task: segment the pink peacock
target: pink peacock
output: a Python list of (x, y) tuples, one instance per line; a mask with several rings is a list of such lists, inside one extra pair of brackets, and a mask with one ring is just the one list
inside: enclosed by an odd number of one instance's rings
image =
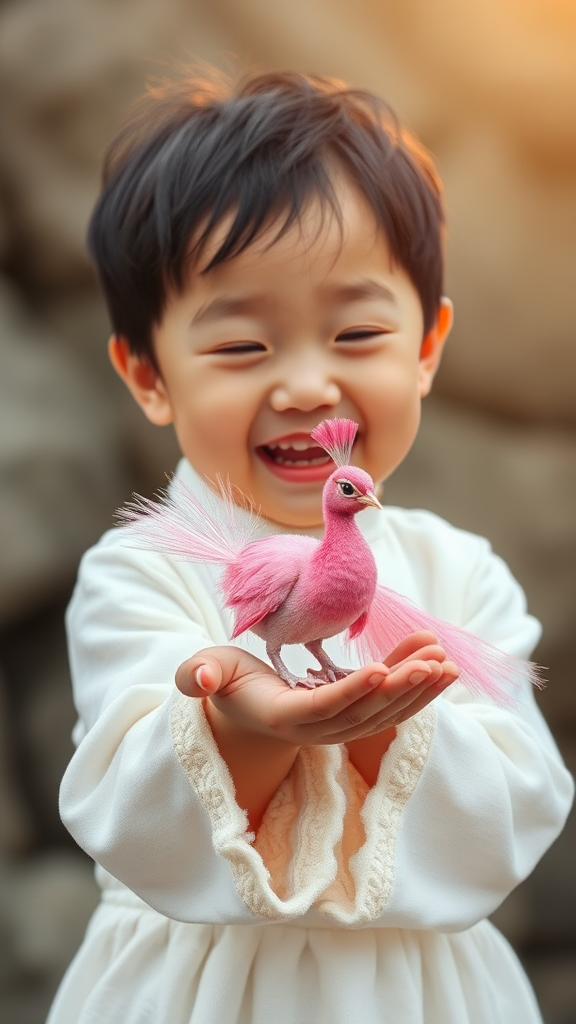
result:
[[(329, 454), (337, 467), (324, 484), (322, 504), (325, 528), (322, 540), (302, 535), (283, 534), (253, 538), (256, 516), (247, 530), (238, 523), (233, 491), (221, 483), (219, 503), (202, 504), (184, 483), (176, 478), (158, 502), (139, 497), (120, 512), (120, 520), (129, 527), (130, 543), (193, 562), (219, 564), (224, 570), (219, 585), (225, 606), (234, 612), (232, 639), (249, 630), (264, 640), (269, 660), (279, 676), (292, 687), (299, 685), (310, 687), (335, 681), (353, 670), (337, 666), (322, 647), (325, 639), (343, 633), (364, 661), (382, 661), (408, 634), (429, 629), (460, 670), (460, 682), (472, 691), (507, 704), (522, 678), (538, 684), (537, 666), (507, 654), (468, 631), (434, 617), (397, 592), (378, 583), (375, 558), (356, 521), (356, 515), (368, 507), (380, 508), (371, 476), (362, 469), (349, 464), (358, 424), (346, 419), (328, 419), (311, 431), (311, 438)], [(291, 673), (280, 656), (283, 645), (303, 645), (318, 662), (320, 669), (310, 669), (303, 680)]]

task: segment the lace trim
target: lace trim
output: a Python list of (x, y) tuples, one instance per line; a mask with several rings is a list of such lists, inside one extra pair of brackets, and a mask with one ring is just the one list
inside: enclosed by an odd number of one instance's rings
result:
[(295, 794), (295, 773), (293, 769), (284, 780), (270, 802), (265, 812), (253, 846), (262, 858), (270, 874), (270, 885), (280, 898), (284, 900), (293, 894), (290, 882), (290, 866), (292, 854), (292, 838), (298, 812)]
[(345, 811), (342, 837), (335, 850), (338, 867), (337, 875), (333, 882), (325, 891), (322, 898), (322, 905), (334, 904), (350, 912), (354, 909), (356, 894), (356, 883), (349, 867), (353, 857), (364, 844), (367, 839), (361, 813), (364, 802), (369, 791), (369, 787), (363, 778), (352, 766), (346, 754), (346, 749), (342, 747), (344, 756), (341, 770), (339, 774), (339, 781), (345, 796)]
[(248, 815), (236, 803), (233, 779), (219, 752), (200, 701), (177, 693), (173, 699), (171, 726), (175, 752), (185, 773), (211, 819), (213, 844), (216, 851), (228, 861), (237, 891), (246, 906), (256, 917), (269, 921), (287, 920), (304, 915), (336, 876), (337, 867), (334, 849), (341, 837), (344, 812), (344, 795), (336, 780), (342, 757), (340, 748), (327, 746), (302, 748), (295, 762), (293, 783), (299, 812), (292, 831), (293, 852), (285, 885), (279, 887), (287, 892), (287, 898), (281, 898), (272, 887), (270, 874), (257, 848), (247, 841)]
[(366, 842), (351, 859), (349, 866), (356, 888), (356, 897), (352, 908), (330, 901), (320, 903), (319, 910), (340, 924), (352, 926), (362, 925), (381, 916), (391, 895), (394, 881), (396, 842), (404, 810), (416, 787), (428, 757), (435, 729), (437, 711), (430, 705), (399, 727), (397, 735), (383, 759), (376, 784), (367, 794), (361, 813), (366, 835)]
[(296, 762), (296, 799), (301, 811), (296, 820), (293, 839), (294, 854), (291, 866), (292, 888), (295, 893), (299, 890), (315, 890), (310, 905), (317, 900), (336, 876), (338, 868), (335, 850), (342, 837), (346, 804), (344, 792), (338, 781), (342, 763), (342, 748), (335, 746), (310, 746), (301, 749)]

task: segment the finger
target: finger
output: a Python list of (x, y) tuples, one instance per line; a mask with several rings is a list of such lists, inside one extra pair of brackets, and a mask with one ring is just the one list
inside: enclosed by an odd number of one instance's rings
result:
[(440, 678), (433, 683), (421, 689), (420, 693), (414, 694), (414, 700), (403, 707), (398, 705), (389, 709), (391, 713), (391, 720), (387, 718), (383, 725), (375, 722), (372, 734), (392, 725), (397, 726), (415, 715), (434, 700), (450, 686), (458, 677), (459, 673), (455, 663), (446, 663), (446, 671), (442, 672)]
[(380, 663), (373, 663), (351, 673), (342, 679), (328, 685), (317, 687), (313, 690), (293, 691), (294, 719), (301, 725), (315, 725), (332, 718), (350, 705), (375, 689), (389, 676), (389, 669)]
[(394, 725), (399, 714), (407, 707), (423, 692), (438, 681), (442, 675), (442, 668), (437, 662), (427, 666), (427, 674), (416, 668), (405, 680), (404, 688), (400, 691), (396, 688), (390, 691), (383, 683), (375, 693), (358, 702), (331, 722), (332, 732), (322, 730), (320, 742), (324, 741), (325, 735), (330, 735), (330, 742), (341, 743), (378, 731), (390, 725)]
[(437, 643), (437, 639), (431, 631), (423, 630), (411, 634), (403, 639), (391, 653), (384, 659), (384, 663), (389, 667), (393, 667), (412, 655), (422, 647)]
[(442, 666), (443, 677), (450, 680), (450, 683), (455, 681), (459, 678), (460, 674), (458, 667), (454, 662), (450, 661), (445, 661)]
[(394, 671), (395, 679), (390, 687), (390, 676), (370, 692), (361, 696), (331, 716), (325, 718), (320, 722), (312, 723), (306, 726), (306, 732), (320, 740), (327, 736), (334, 736), (352, 728), (362, 727), (376, 715), (381, 715), (403, 693), (423, 685), (434, 671), (437, 678), (441, 673), (440, 665), (434, 662), (416, 661), (407, 663), (400, 669)]
[(223, 675), (221, 667), (216, 658), (205, 656), (201, 659), (196, 656), (180, 665), (176, 672), (175, 681), (177, 688), (186, 696), (198, 698), (216, 693), (223, 683)]
[(386, 717), (391, 719), (399, 713), (408, 708), (418, 700), (422, 694), (433, 686), (437, 686), (444, 674), (444, 667), (442, 663), (434, 662), (428, 662), (430, 670), (429, 675), (418, 684), (418, 674), (414, 672), (409, 676), (409, 680), (412, 685), (408, 687), (404, 686), (398, 689), (398, 694), (389, 704), (386, 709)]
[[(408, 690), (382, 709), (374, 713), (372, 717), (355, 725), (349, 724), (340, 732), (327, 732), (313, 741), (319, 744), (340, 744), (378, 733), (389, 727), (400, 724), (420, 711), (448, 687), (458, 677), (458, 669), (452, 661), (443, 663), (429, 664), (430, 674), (427, 680), (420, 684), (413, 684)], [(388, 685), (389, 679), (382, 687)]]
[(377, 692), (361, 702), (368, 708), (372, 702), (375, 708), (381, 693), (387, 698), (387, 707), (399, 705), (403, 706), (413, 700), (416, 692), (438, 680), (444, 671), (440, 661), (424, 659), (408, 659), (392, 670)]
[(271, 675), (272, 669), (258, 659), (244, 651), (231, 645), (210, 647), (202, 650), (180, 665), (176, 672), (175, 681), (178, 688), (185, 696), (202, 697), (213, 694), (224, 689), (231, 680), (250, 671), (260, 671)]
[(437, 642), (420, 648), (413, 652), (411, 655), (391, 666), (391, 677), (399, 669), (409, 662), (416, 660), (444, 662), (446, 658), (446, 652)]

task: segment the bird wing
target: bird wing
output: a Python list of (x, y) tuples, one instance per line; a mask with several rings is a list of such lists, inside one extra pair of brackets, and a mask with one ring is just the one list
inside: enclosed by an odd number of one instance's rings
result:
[(291, 535), (279, 535), (260, 539), (246, 546), (237, 560), (226, 568), (221, 586), (226, 606), (234, 610), (235, 624), (232, 638), (236, 637), (278, 609), (284, 602), (295, 585), (303, 568), (317, 549), (320, 542), (310, 537)]
[(408, 634), (422, 630), (430, 630), (444, 649), (448, 660), (455, 662), (460, 672), (459, 681), (468, 689), (503, 704), (510, 704), (519, 685), (526, 680), (535, 685), (542, 685), (537, 666), (530, 662), (507, 654), (489, 642), (462, 628), (440, 619), (422, 610), (408, 598), (385, 586), (378, 585), (363, 627), (360, 619), (350, 627), (345, 640), (352, 642), (362, 660), (383, 660)]

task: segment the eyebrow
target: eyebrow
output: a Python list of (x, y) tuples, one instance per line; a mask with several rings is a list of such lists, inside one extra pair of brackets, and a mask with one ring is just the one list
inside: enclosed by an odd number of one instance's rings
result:
[[(252, 295), (245, 297), (220, 297), (206, 303), (193, 315), (191, 325), (196, 325), (234, 316), (250, 315), (261, 310), (269, 302), (264, 295)], [(396, 304), (396, 297), (393, 291), (383, 283), (369, 278), (353, 284), (323, 286), (320, 290), (327, 299), (344, 304), (368, 298), (380, 298)]]
[(396, 304), (397, 298), (393, 290), (383, 283), (372, 279), (366, 279), (354, 284), (344, 285), (333, 285), (325, 286), (322, 290), (326, 296), (343, 304), (368, 298), (381, 298)]
[(191, 324), (195, 325), (233, 316), (249, 315), (262, 308), (266, 301), (264, 296), (253, 295), (245, 298), (221, 297), (203, 304), (192, 318)]

